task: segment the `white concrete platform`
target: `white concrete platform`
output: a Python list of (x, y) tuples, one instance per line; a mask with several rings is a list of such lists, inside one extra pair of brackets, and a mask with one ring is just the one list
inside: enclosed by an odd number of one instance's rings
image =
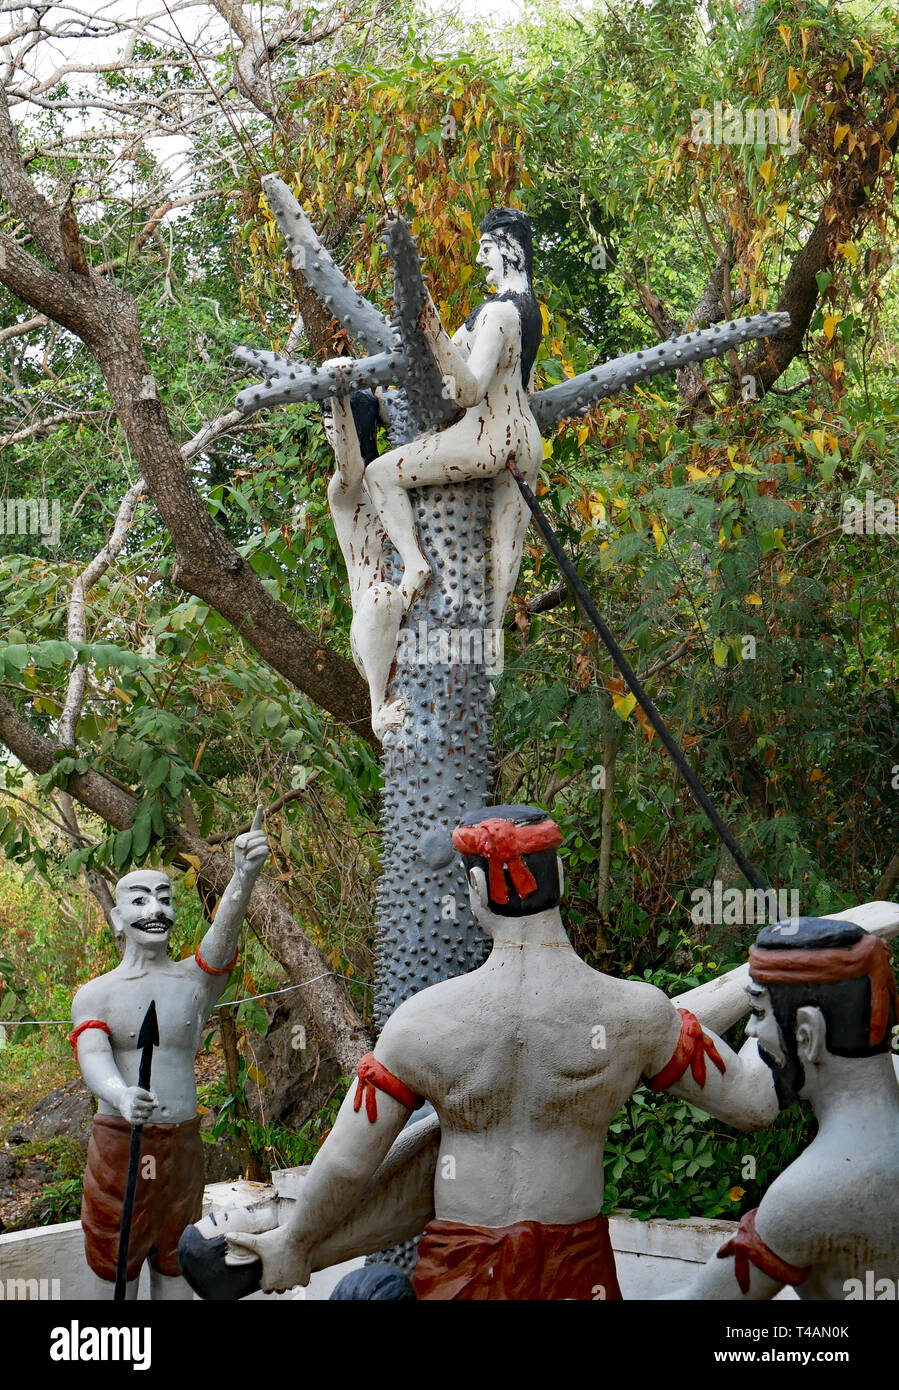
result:
[[(734, 1222), (699, 1219), (676, 1221), (640, 1221), (622, 1212), (610, 1215), (610, 1230), (622, 1292), (626, 1300), (648, 1299), (670, 1291), (686, 1281), (697, 1264), (705, 1262), (737, 1229)], [(92, 1277), (85, 1262), (80, 1221), (0, 1235), (0, 1297), (25, 1298), (88, 1299), (92, 1293)], [(271, 1186), (237, 1180), (208, 1186), (204, 1198), (204, 1213), (214, 1206), (218, 1208), (253, 1205), (272, 1196)], [(313, 1274), (308, 1287), (281, 1295), (253, 1294), (253, 1300), (282, 1301), (286, 1299), (325, 1300), (343, 1275), (364, 1262), (360, 1258)], [(149, 1297), (147, 1269), (142, 1275), (139, 1298)], [(779, 1296), (796, 1298), (792, 1288)]]

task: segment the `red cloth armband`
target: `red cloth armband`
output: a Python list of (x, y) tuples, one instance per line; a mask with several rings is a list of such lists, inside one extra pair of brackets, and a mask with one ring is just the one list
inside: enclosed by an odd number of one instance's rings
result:
[(773, 1252), (758, 1235), (755, 1224), (758, 1208), (746, 1213), (741, 1219), (737, 1232), (717, 1253), (719, 1260), (732, 1256), (735, 1262), (734, 1271), (737, 1282), (744, 1295), (749, 1292), (750, 1280), (749, 1264), (752, 1264), (764, 1274), (780, 1283), (795, 1286), (801, 1284), (811, 1272), (811, 1267), (797, 1267), (787, 1262)]
[(69, 1041), (73, 1049), (76, 1059), (78, 1054), (78, 1039), (83, 1032), (89, 1029), (99, 1029), (111, 1036), (110, 1029), (108, 1025), (104, 1022), (99, 1020), (88, 1020), (76, 1026), (69, 1036)]
[(645, 1083), (650, 1089), (661, 1091), (667, 1089), (681, 1078), (689, 1066), (696, 1082), (703, 1088), (706, 1078), (706, 1055), (710, 1058), (721, 1074), (726, 1070), (725, 1064), (712, 1041), (703, 1031), (698, 1019), (689, 1010), (677, 1009), (682, 1019), (681, 1032), (675, 1052), (667, 1065), (652, 1078), (645, 1079)]
[(368, 1120), (373, 1124), (377, 1119), (377, 1089), (385, 1092), (409, 1109), (415, 1111), (424, 1103), (424, 1098), (416, 1094), (375, 1058), (371, 1051), (360, 1060), (357, 1070), (358, 1081), (354, 1102), (354, 1111), (358, 1112), (361, 1108), (364, 1095)]
[(199, 967), (206, 973), (212, 976), (221, 976), (229, 974), (233, 969), (237, 963), (239, 952), (239, 946), (230, 963), (223, 968), (214, 968), (204, 961), (198, 948), (195, 954), (195, 960)]

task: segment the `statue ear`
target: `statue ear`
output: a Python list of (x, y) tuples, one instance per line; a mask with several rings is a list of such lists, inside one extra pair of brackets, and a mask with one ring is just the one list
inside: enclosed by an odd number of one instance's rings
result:
[(118, 907), (113, 907), (110, 914), (113, 929), (116, 937), (120, 936), (124, 930), (124, 925)]
[(818, 1064), (826, 1050), (826, 1024), (822, 1011), (816, 1006), (805, 1005), (798, 1008), (796, 1014), (796, 1039), (798, 1055), (803, 1064)]
[(470, 891), (483, 911), (489, 911), (489, 900), (486, 875), (481, 867), (475, 866), (469, 872), (468, 876)]

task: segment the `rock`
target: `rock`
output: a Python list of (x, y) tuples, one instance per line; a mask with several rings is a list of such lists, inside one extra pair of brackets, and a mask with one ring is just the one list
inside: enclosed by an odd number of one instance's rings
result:
[[(239, 1177), (241, 1173), (241, 1164), (239, 1152), (233, 1138), (224, 1134), (213, 1143), (203, 1143), (205, 1178), (207, 1184), (232, 1180)], [(214, 1110), (210, 1110), (201, 1117), (201, 1133), (210, 1131), (217, 1118)]]
[(296, 992), (285, 1001), (273, 1000), (266, 1002), (270, 1023), (266, 1037), (250, 1034), (248, 1056), (263, 1079), (262, 1084), (248, 1081), (247, 1096), (253, 1117), (258, 1123), (275, 1124), (295, 1132), (325, 1105), (341, 1075), (339, 1064), (324, 1049)]
[(95, 1107), (94, 1099), (82, 1078), (77, 1078), (59, 1087), (40, 1099), (24, 1117), (7, 1134), (7, 1144), (12, 1145), (43, 1141), (56, 1137), (63, 1136), (73, 1139), (86, 1154)]

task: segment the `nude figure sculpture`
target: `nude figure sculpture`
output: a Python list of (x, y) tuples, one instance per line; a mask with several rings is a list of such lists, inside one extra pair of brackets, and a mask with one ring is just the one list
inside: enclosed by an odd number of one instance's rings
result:
[[(269, 851), (258, 808), (251, 830), (234, 840), (234, 873), (221, 899), (214, 920), (194, 956), (174, 962), (165, 950), (175, 922), (171, 881), (165, 873), (145, 867), (131, 871), (117, 882), (113, 921), (126, 942), (120, 965), (84, 985), (73, 998), (71, 1040), (84, 1079), (99, 1102), (90, 1138), (82, 1210), (86, 1259), (95, 1277), (95, 1298), (113, 1298), (119, 1235), (132, 1125), (143, 1125), (141, 1159), (128, 1260), (126, 1298), (136, 1299), (141, 1266), (149, 1260), (152, 1299), (191, 1299), (193, 1294), (180, 1272), (176, 1251), (183, 1229), (201, 1216), (204, 1175), (194, 1064), (204, 1022), (223, 991), (237, 959), (238, 938), (252, 888)], [(137, 1086), (139, 1064), (138, 1031), (152, 1000), (156, 1005), (160, 1042), (153, 1061), (152, 1092)]]
[[(590, 969), (568, 943), (560, 912), (564, 875), (556, 851), (562, 840), (557, 825), (538, 808), (503, 805), (466, 815), (452, 835), (468, 871), (472, 910), (494, 944), (482, 968), (423, 990), (401, 1004), (387, 1023), (372, 1054), (365, 1056), (333, 1128), (303, 1183), (288, 1223), (262, 1234), (236, 1230), (236, 1216), (223, 1231), (233, 1260), (262, 1259), (262, 1287), (271, 1290), (305, 1284), (327, 1248), (329, 1259), (372, 1250), (380, 1164), (382, 1207), (395, 1209), (397, 1192), (410, 1203), (406, 1234), (415, 1234), (424, 1206), (434, 1212), (421, 1240), (414, 1282), (419, 1299), (612, 1299), (620, 1296), (603, 1203), (603, 1147), (608, 1125), (623, 1103), (642, 1082), (685, 1098), (726, 1122), (748, 1130), (768, 1124), (779, 1110), (774, 1081), (751, 1038), (738, 1055), (657, 989), (645, 983), (619, 980)], [(396, 1152), (391, 1147), (424, 1097), (432, 1102), (440, 1120), (410, 1126)], [(401, 1223), (382, 1219), (380, 1233), (400, 1237)]]

